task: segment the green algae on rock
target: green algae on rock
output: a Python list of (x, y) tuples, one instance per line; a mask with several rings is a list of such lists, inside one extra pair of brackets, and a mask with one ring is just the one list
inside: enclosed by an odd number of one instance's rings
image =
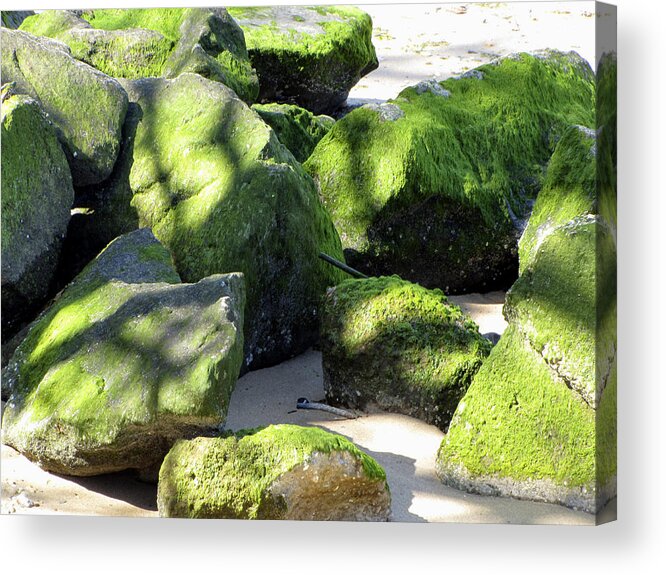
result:
[(522, 217), (541, 186), (544, 170), (557, 140), (571, 124), (592, 125), (594, 118), (594, 77), (588, 64), (576, 54), (552, 52), (514, 55), (483, 66), (470, 73), (438, 83), (421, 84), (404, 90), (396, 99), (382, 105), (362, 106), (338, 121), (303, 166), (313, 176), (342, 239), (348, 263), (370, 275), (397, 274), (406, 279), (451, 293), (506, 288), (516, 276), (517, 260), (516, 245)]
[(350, 90), (360, 78), (378, 67), (378, 61), (371, 41), (372, 23), (369, 15), (352, 6), (264, 6), (260, 7), (229, 7), (230, 14), (237, 20), (244, 32), (250, 59), (259, 77), (260, 90), (259, 101), (296, 104), (316, 114), (331, 114), (345, 101)]
[(302, 163), (306, 161), (318, 143), (328, 132), (336, 121), (332, 118), (325, 115), (316, 116), (305, 109), (294, 105), (274, 103), (270, 104), (256, 104), (251, 107), (276, 133), (281, 143), (290, 150), (298, 162)]
[(15, 82), (17, 92), (31, 96), (39, 102), (54, 125), (67, 157), (75, 186), (95, 184), (105, 180), (111, 172), (119, 152), (121, 131), (127, 108), (127, 96), (117, 81), (72, 57), (68, 47), (60, 42), (41, 37), (37, 37), (20, 30), (9, 30), (2, 27), (2, 54), (1, 67), (3, 82)]
[(234, 436), (211, 438), (200, 437), (189, 441), (178, 441), (165, 458), (160, 471), (158, 487), (158, 510), (162, 517), (358, 521), (387, 521), (390, 513), (391, 499), (385, 473), (376, 461), (364, 453), (345, 437), (318, 428), (283, 424), (240, 432)]
[(158, 465), (176, 439), (198, 435), (222, 424), (242, 361), (242, 331), (244, 300), (243, 277), (239, 274), (211, 276), (195, 284), (181, 284), (168, 251), (156, 241), (149, 229), (141, 229), (115, 240), (67, 287), (59, 298), (34, 322), (3, 373), (12, 391), (2, 421), (3, 441), (51, 472), (85, 476), (133, 468), (146, 469)]
[(476, 376), (454, 415), (449, 431), (438, 452), (437, 472), (445, 483), (468, 491), (558, 503), (596, 514), (616, 492), (617, 460), (616, 398), (617, 394), (616, 333), (616, 246), (613, 226), (598, 212), (597, 198), (599, 163), (592, 131), (576, 126), (567, 131), (558, 145), (521, 244), (521, 275), (508, 293), (504, 311), (509, 327)]
[(3, 93), (2, 110), (2, 148), (1, 161), (2, 183), (1, 235), (2, 253), (2, 342), (8, 340), (17, 330), (22, 322), (30, 319), (30, 314), (36, 311), (48, 295), (50, 284), (57, 265), (64, 235), (70, 218), (70, 210), (74, 197), (70, 170), (55, 131), (37, 101), (27, 96)]
[(107, 9), (83, 11), (51, 10), (45, 11), (25, 21), (20, 29), (39, 35), (57, 39), (70, 46), (73, 56), (116, 78), (134, 79), (153, 76), (175, 77), (184, 72), (193, 72), (228, 85), (246, 102), (253, 102), (258, 95), (259, 85), (256, 74), (249, 61), (242, 30), (223, 8), (151, 8), (147, 9)]
[(345, 281), (328, 291), (324, 299), (322, 315), (321, 342), (324, 382), (327, 400), (363, 410), (369, 405), (419, 418), (445, 430), (458, 404), (490, 350), (490, 344), (478, 331), (478, 327), (457, 306), (451, 305), (439, 289), (431, 291), (393, 276)]
[(340, 240), (327, 213), (320, 203), (313, 182), (268, 126), (226, 86), (194, 74), (184, 74), (172, 80), (154, 78), (123, 82), (132, 102), (140, 108), (142, 116), (136, 130), (129, 181), (133, 194), (131, 204), (139, 219), (139, 225), (150, 227), (158, 239), (172, 251), (177, 269), (183, 280), (193, 282), (212, 274), (238, 270), (244, 274), (248, 291), (245, 328), (246, 364), (253, 368), (274, 364), (305, 350), (317, 337), (318, 324), (317, 311), (319, 300), (326, 288), (339, 282), (343, 274), (317, 257), (322, 251), (342, 260)]

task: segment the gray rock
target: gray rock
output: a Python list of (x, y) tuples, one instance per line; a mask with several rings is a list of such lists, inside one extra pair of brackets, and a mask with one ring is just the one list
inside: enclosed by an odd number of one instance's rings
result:
[(58, 137), (63, 144), (70, 166), (75, 187), (99, 183), (110, 175), (119, 152), (122, 126), (127, 108), (127, 96), (118, 82), (88, 65), (73, 58), (68, 47), (63, 43), (46, 38), (33, 36), (20, 30), (9, 30), (2, 27), (2, 56), (1, 69), (3, 82), (16, 82), (16, 91), (30, 96), (39, 101), (49, 118), (57, 128)]
[(203, 434), (222, 424), (242, 361), (242, 331), (245, 296), (241, 274), (214, 275), (194, 284), (182, 284), (170, 263), (171, 256), (147, 230), (139, 230), (116, 240), (69, 285), (58, 300), (34, 322), (3, 373), (12, 391), (2, 421), (3, 441), (43, 467), (53, 472), (84, 476), (131, 468), (147, 469), (158, 465), (176, 439)]

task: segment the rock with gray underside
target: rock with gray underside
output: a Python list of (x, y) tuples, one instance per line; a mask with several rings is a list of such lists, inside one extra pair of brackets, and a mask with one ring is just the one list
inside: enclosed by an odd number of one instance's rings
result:
[(56, 128), (57, 133), (66, 153), (75, 186), (95, 184), (105, 180), (111, 173), (119, 152), (122, 126), (128, 105), (127, 95), (118, 82), (88, 65), (73, 58), (68, 47), (62, 43), (48, 38), (38, 37), (22, 31), (2, 28), (2, 58), (1, 69), (3, 82), (15, 82), (17, 92), (28, 95), (38, 101)]

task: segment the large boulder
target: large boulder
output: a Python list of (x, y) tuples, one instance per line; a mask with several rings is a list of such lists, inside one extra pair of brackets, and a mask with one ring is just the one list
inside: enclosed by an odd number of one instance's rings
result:
[(127, 108), (127, 96), (118, 82), (88, 65), (73, 58), (67, 46), (54, 40), (34, 36), (23, 31), (1, 28), (1, 70), (3, 82), (15, 82), (16, 91), (30, 96), (39, 101), (51, 121), (55, 125), (69, 162), (75, 187), (102, 182), (110, 175), (119, 152), (121, 131)]
[(306, 161), (318, 143), (328, 132), (336, 121), (329, 116), (323, 115), (316, 116), (307, 110), (296, 105), (271, 103), (273, 104), (256, 104), (251, 107), (276, 133), (279, 139), (292, 153), (298, 162), (302, 163)]
[(296, 104), (316, 114), (330, 114), (346, 101), (350, 89), (365, 75), (378, 67), (378, 61), (371, 41), (372, 22), (369, 16), (357, 8), (345, 6), (266, 6), (262, 7), (230, 7), (229, 12), (237, 20), (244, 32), (250, 59), (258, 74), (260, 87), (259, 100), (263, 102), (276, 102)]
[(438, 474), (446, 484), (474, 492), (553, 502), (595, 514), (615, 493), (617, 467), (616, 456), (617, 434), (615, 421), (617, 401), (616, 329), (616, 247), (612, 225), (596, 212), (595, 189), (596, 146), (591, 132), (577, 127), (571, 129), (558, 145), (521, 246), (522, 274), (508, 293), (504, 311), (509, 327), (479, 371), (459, 406), (437, 457)]
[(107, 9), (83, 11), (52, 10), (43, 12), (23, 22), (21, 29), (37, 35), (55, 38), (67, 44), (75, 57), (116, 78), (134, 79), (153, 76), (175, 77), (184, 72), (193, 72), (223, 83), (233, 89), (244, 100), (252, 102), (256, 99), (259, 88), (257, 76), (249, 61), (242, 30), (223, 8)]
[(480, 335), (477, 327), (458, 307), (451, 304), (440, 290), (431, 291), (396, 277), (346, 280), (328, 291), (324, 299), (322, 315), (321, 342), (324, 382), (327, 400), (360, 409), (367, 409), (369, 405), (419, 418), (445, 430), (458, 404), (490, 350), (490, 342)]
[(313, 176), (340, 235), (348, 264), (370, 275), (396, 274), (427, 287), (438, 287), (449, 293), (506, 289), (517, 276), (517, 240), (524, 223), (523, 217), (541, 186), (544, 170), (559, 137), (572, 124), (592, 125), (594, 118), (594, 76), (587, 62), (575, 53), (550, 52), (512, 55), (442, 82), (424, 82), (404, 90), (394, 101), (360, 107), (342, 118), (320, 142), (303, 167)]
[(71, 175), (67, 161), (53, 127), (46, 117), (38, 102), (25, 95), (11, 95), (7, 91), (3, 93), (1, 138), (2, 144), (1, 164), (2, 180), (1, 238), (2, 250), (2, 338), (3, 344), (47, 297), (52, 278), (57, 265), (74, 198)]
[(3, 441), (48, 470), (59, 473), (86, 476), (134, 468), (147, 470), (159, 464), (176, 439), (202, 434), (222, 424), (242, 361), (242, 330), (244, 299), (243, 277), (238, 274), (211, 276), (195, 284), (181, 284), (168, 252), (146, 228), (114, 240), (67, 288), (52, 306), (35, 321), (3, 373), (11, 391), (2, 422)]
[(276, 363), (303, 351), (316, 340), (318, 333), (317, 303), (326, 288), (342, 280), (342, 273), (317, 258), (322, 251), (342, 260), (340, 240), (327, 213), (320, 203), (313, 182), (268, 126), (225, 85), (191, 74), (184, 74), (173, 80), (154, 78), (122, 82), (140, 118), (132, 142), (131, 167), (119, 169), (117, 201), (127, 196), (127, 185), (132, 192), (129, 219), (137, 218), (140, 226), (149, 227), (172, 252), (177, 269), (184, 281), (193, 282), (212, 274), (233, 271), (244, 272), (248, 291), (245, 330), (246, 365), (255, 368)]
[(168, 454), (160, 470), (157, 497), (159, 513), (161, 517), (361, 521), (387, 521), (390, 513), (391, 498), (384, 471), (375, 461), (342, 436), (316, 428), (291, 425), (275, 425), (225, 438), (199, 438), (189, 441), (179, 441)]

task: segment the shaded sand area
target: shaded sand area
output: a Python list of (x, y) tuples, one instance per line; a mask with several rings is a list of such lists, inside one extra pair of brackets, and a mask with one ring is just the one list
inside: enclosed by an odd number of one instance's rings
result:
[[(318, 426), (346, 436), (378, 461), (386, 470), (392, 497), (392, 521), (545, 524), (566, 524), (589, 525), (594, 523), (593, 516), (555, 505), (468, 494), (442, 485), (435, 475), (435, 455), (444, 435), (439, 429), (411, 417), (379, 411), (363, 414), (355, 420), (343, 419), (322, 411), (296, 410), (296, 400), (305, 396), (311, 401), (324, 401), (321, 353), (311, 350), (300, 356), (274, 367), (250, 373), (239, 379), (229, 407), (226, 428), (232, 430), (278, 423)], [(87, 478), (73, 478), (47, 473), (4, 444), (0, 472), (2, 479), (2, 513), (39, 514), (65, 514), (157, 517), (156, 486), (141, 482), (130, 472)], [(476, 320), (482, 331), (502, 332), (505, 325), (501, 313), (504, 292), (493, 292), (485, 295), (473, 294), (451, 298)]]

